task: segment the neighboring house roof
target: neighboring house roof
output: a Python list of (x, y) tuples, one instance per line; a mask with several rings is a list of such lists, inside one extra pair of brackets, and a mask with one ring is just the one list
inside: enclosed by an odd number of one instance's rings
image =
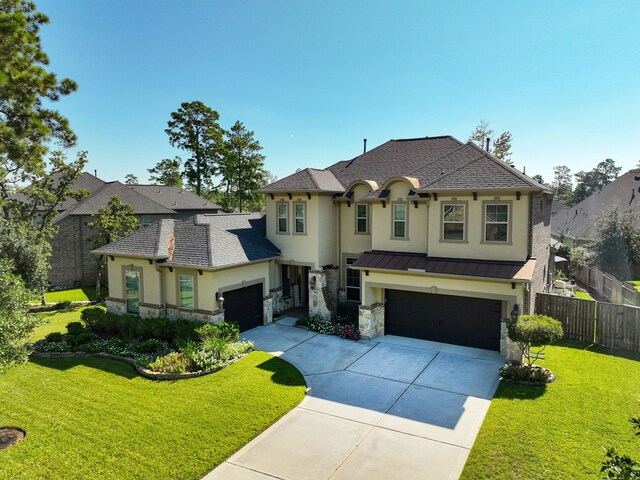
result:
[[(101, 189), (107, 183), (97, 177), (87, 172), (83, 172), (68, 188), (73, 191), (85, 190), (92, 194)], [(57, 211), (63, 211), (68, 209), (79, 203), (76, 199), (69, 197), (63, 200), (57, 207)], [(12, 198), (19, 201), (27, 202), (29, 200), (21, 193), (12, 194)], [(51, 177), (54, 185), (58, 183), (61, 174), (56, 174)]]
[(536, 260), (532, 259), (526, 262), (496, 261), (429, 257), (425, 254), (413, 253), (402, 253), (382, 251), (370, 251), (362, 254), (350, 267), (354, 267), (400, 271), (422, 272), (435, 274), (468, 276), (515, 280), (531, 280)]
[[(500, 190), (529, 190), (550, 192), (546, 187), (477, 146), (471, 142), (465, 144), (450, 136), (391, 140), (349, 161), (338, 162), (324, 170), (307, 169), (286, 177), (257, 191), (263, 193), (297, 191), (327, 191), (340, 192), (357, 180), (371, 180), (382, 186), (388, 179), (396, 177), (411, 177), (418, 180), (420, 192), (436, 192), (446, 190)], [(316, 179), (324, 171), (327, 184), (320, 186), (310, 178), (310, 171)], [(376, 197), (380, 196), (380, 192), (374, 192), (371, 196)]]
[(128, 204), (133, 208), (135, 214), (160, 214), (173, 215), (175, 211), (166, 207), (119, 182), (114, 182), (106, 183), (101, 189), (95, 192), (89, 197), (78, 203), (73, 207), (65, 211), (54, 219), (56, 223), (71, 215), (94, 215), (98, 213), (100, 209), (107, 205), (109, 200), (112, 196), (117, 195), (121, 202)]
[(176, 211), (187, 210), (209, 210), (214, 211), (221, 210), (222, 207), (187, 190), (178, 186), (154, 185), (138, 185), (127, 185), (127, 187), (145, 196), (166, 207)]
[(559, 200), (555, 198), (552, 200), (551, 213), (552, 217), (554, 215), (565, 208), (570, 208), (566, 204)]
[(258, 190), (259, 193), (267, 193), (287, 191), (329, 192), (330, 193), (341, 193), (345, 191), (345, 188), (330, 170), (323, 170), (306, 168), (273, 183)]
[[(640, 213), (640, 169), (634, 169), (622, 175), (615, 180), (573, 207), (568, 207), (557, 212), (551, 219), (551, 230), (553, 235), (557, 237), (565, 236), (573, 238), (594, 238), (598, 221), (602, 213), (615, 208), (622, 210), (632, 210)], [(640, 215), (636, 222), (636, 227), (640, 227)]]
[(93, 251), (94, 254), (150, 258), (164, 260), (163, 264), (168, 266), (219, 269), (279, 257), (281, 251), (266, 239), (266, 227), (264, 215), (257, 213), (245, 214), (221, 214), (213, 215), (205, 214), (195, 215), (183, 221), (169, 220), (161, 220), (117, 241)]

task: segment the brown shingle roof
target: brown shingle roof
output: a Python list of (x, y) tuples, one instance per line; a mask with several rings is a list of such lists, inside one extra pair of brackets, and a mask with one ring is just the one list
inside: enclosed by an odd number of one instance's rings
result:
[(258, 190), (259, 193), (269, 193), (293, 191), (325, 192), (334, 193), (341, 193), (345, 191), (344, 187), (336, 178), (330, 170), (322, 170), (307, 168), (275, 182)]
[[(372, 180), (381, 186), (390, 178), (406, 176), (415, 177), (420, 181), (419, 191), (428, 192), (447, 190), (501, 190), (548, 190), (534, 180), (470, 142), (465, 144), (449, 136), (391, 140), (347, 162), (343, 161), (334, 164), (324, 170), (308, 169), (295, 173), (257, 191), (264, 193), (295, 191), (327, 191), (340, 192), (357, 180)], [(322, 176), (322, 172), (327, 175), (323, 186), (318, 179)]]

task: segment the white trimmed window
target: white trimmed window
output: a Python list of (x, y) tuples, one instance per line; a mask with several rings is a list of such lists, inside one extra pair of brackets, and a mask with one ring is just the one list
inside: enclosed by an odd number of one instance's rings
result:
[(490, 242), (507, 242), (509, 238), (509, 204), (485, 204), (485, 241)]
[(356, 233), (362, 234), (366, 234), (369, 232), (368, 223), (368, 204), (364, 203), (357, 203), (356, 206)]
[(284, 233), (284, 234), (288, 233), (288, 203), (277, 203), (277, 233)]
[(179, 277), (179, 292), (180, 306), (183, 308), (194, 308), (195, 304), (194, 285), (194, 277), (190, 275), (184, 275), (180, 274)]
[(466, 213), (464, 204), (445, 204), (443, 206), (443, 223), (442, 227), (443, 235), (443, 240), (454, 241), (465, 241), (465, 217)]
[(393, 230), (392, 234), (393, 238), (406, 238), (407, 218), (407, 204), (398, 203), (400, 204), (393, 204)]
[(305, 234), (305, 203), (295, 203), (294, 206), (295, 234)]

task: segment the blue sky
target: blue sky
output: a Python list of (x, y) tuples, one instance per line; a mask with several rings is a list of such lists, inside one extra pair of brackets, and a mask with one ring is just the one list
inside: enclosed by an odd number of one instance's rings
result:
[(89, 152), (89, 169), (106, 180), (123, 179), (126, 173), (135, 173), (143, 183), (148, 178), (147, 170), (160, 160), (181, 153), (170, 146), (164, 130), (171, 113), (184, 101), (200, 100), (219, 112), (221, 126), (228, 128), (238, 119), (253, 131), (264, 148), (267, 168), (281, 179), (299, 167), (323, 167), (362, 153), (362, 139), (367, 137), (369, 149), (390, 139), (450, 134), (465, 141), (480, 119), (488, 120), (496, 131), (510, 130), (513, 135), (513, 158), (517, 167), (551, 180), (553, 166), (566, 163), (572, 171), (587, 170), (606, 158), (613, 158), (626, 172), (640, 161), (640, 1), (451, 2), (403, 1), (145, 1), (49, 0), (36, 2), (52, 21), (41, 33), (54, 72), (78, 81), (79, 91), (56, 104), (79, 137), (79, 148)]

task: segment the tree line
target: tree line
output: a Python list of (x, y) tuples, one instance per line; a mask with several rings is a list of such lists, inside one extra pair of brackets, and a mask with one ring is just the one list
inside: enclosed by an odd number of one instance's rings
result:
[[(242, 122), (236, 121), (227, 131), (218, 124), (219, 113), (200, 101), (182, 102), (179, 109), (171, 113), (171, 118), (165, 131), (169, 138), (170, 145), (186, 152), (188, 156), (185, 160), (178, 156), (172, 159), (165, 158), (149, 169), (150, 181), (165, 185), (186, 186), (197, 195), (205, 197), (221, 205), (226, 212), (261, 211), (264, 205), (262, 196), (253, 192), (259, 188), (273, 181), (274, 177), (264, 167), (265, 156), (261, 152), (262, 148), (253, 131), (248, 130)], [(138, 184), (136, 175), (129, 174), (124, 177), (127, 184)]]

